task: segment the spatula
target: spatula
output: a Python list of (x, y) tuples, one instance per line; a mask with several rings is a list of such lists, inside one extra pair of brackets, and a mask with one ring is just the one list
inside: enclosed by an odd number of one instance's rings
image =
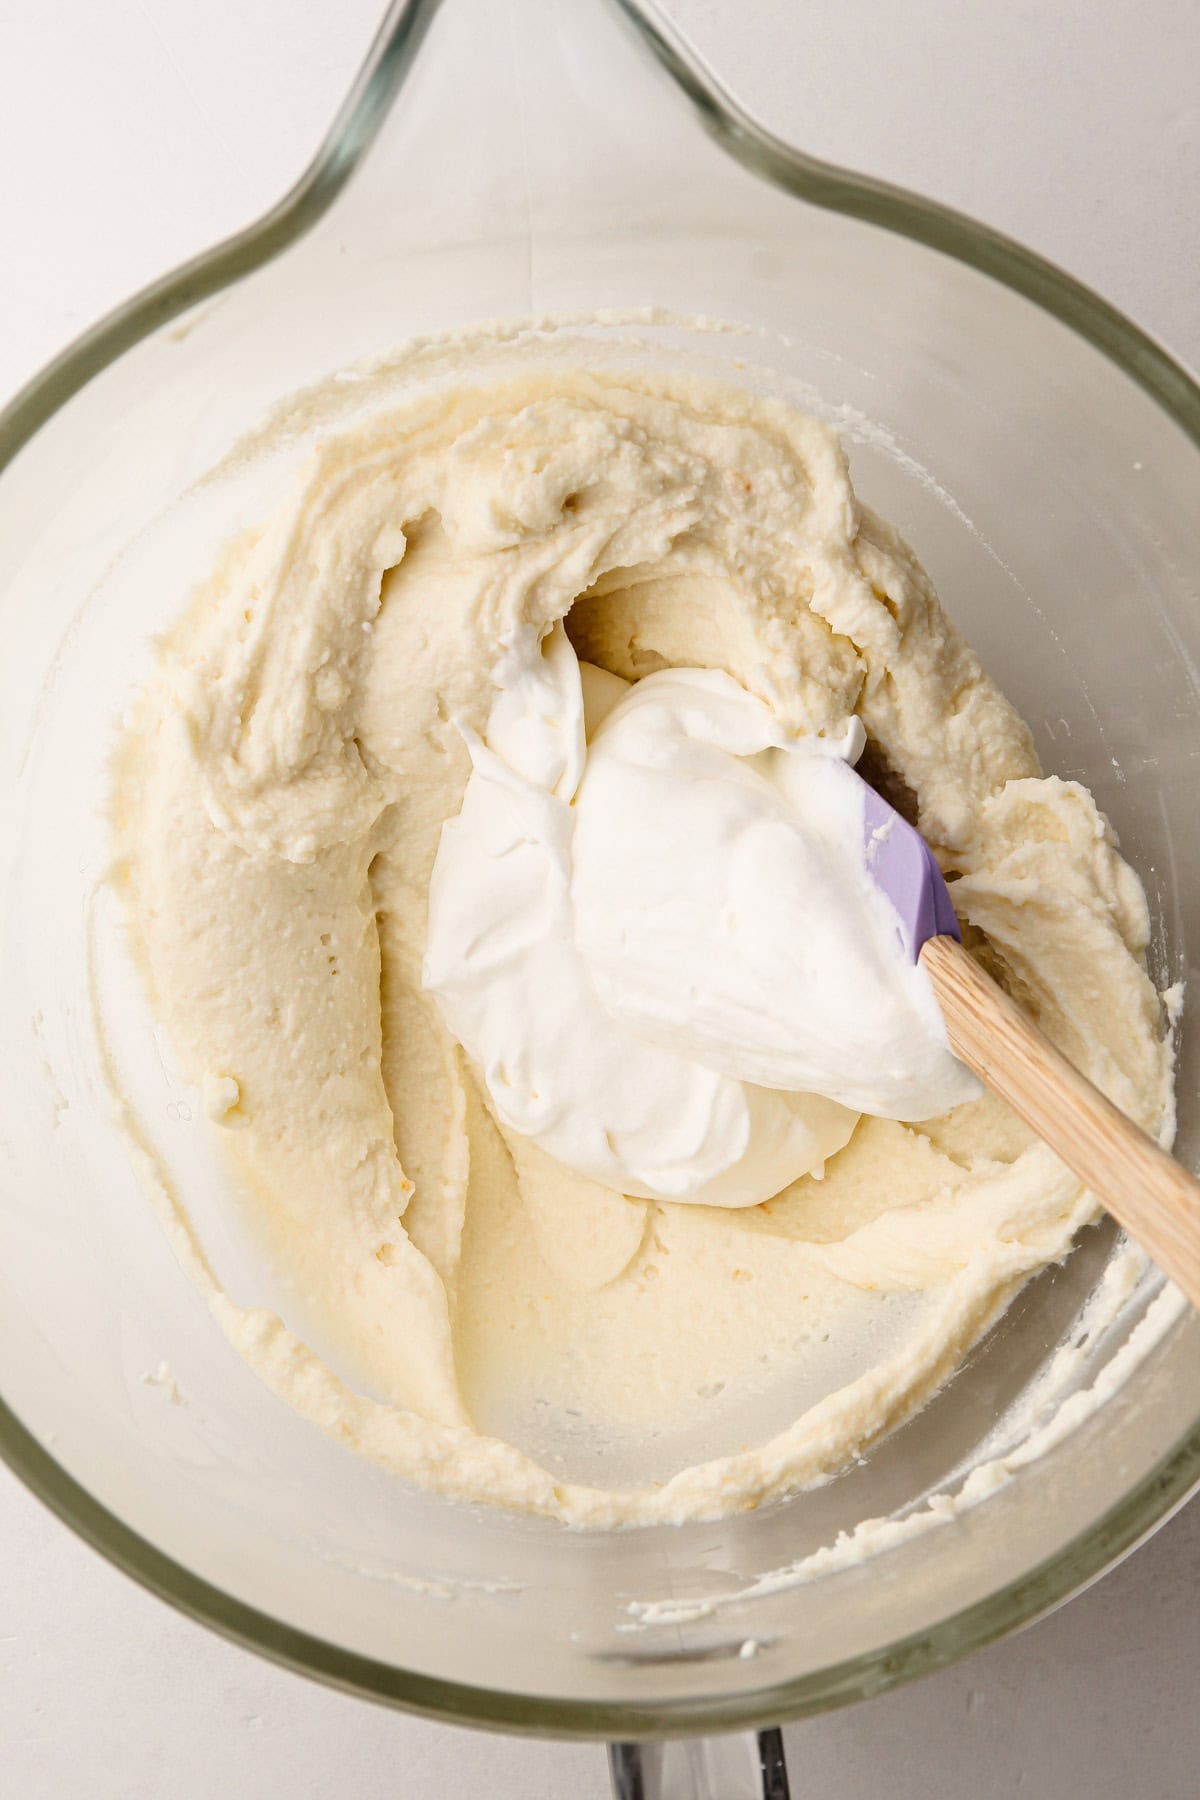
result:
[(944, 1018), (952, 1051), (1036, 1132), (1200, 1310), (1200, 1182), (1126, 1117), (1070, 1062), (964, 949), (951, 898), (932, 852), (920, 834), (871, 787), (866, 786), (864, 830), (869, 871), (898, 914), (908, 950), (929, 975)]

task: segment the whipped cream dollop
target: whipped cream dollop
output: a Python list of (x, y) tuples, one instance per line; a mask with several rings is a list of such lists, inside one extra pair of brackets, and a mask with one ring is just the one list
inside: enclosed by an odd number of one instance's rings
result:
[(861, 1113), (906, 1120), (932, 1117), (980, 1093), (974, 1077), (952, 1056), (929, 981), (905, 951), (891, 904), (869, 876), (863, 784), (852, 769), (866, 741), (861, 721), (850, 715), (840, 734), (796, 734), (725, 672), (681, 667), (631, 683), (578, 660), (560, 620), (540, 643), (528, 635), (502, 657), (485, 739), (464, 730), (473, 763), (460, 814), (444, 825), (430, 887), (424, 986), (435, 994), (448, 1028), (479, 1068), (500, 1121), (578, 1171), (625, 1195), (735, 1207), (766, 1201), (846, 1146)]

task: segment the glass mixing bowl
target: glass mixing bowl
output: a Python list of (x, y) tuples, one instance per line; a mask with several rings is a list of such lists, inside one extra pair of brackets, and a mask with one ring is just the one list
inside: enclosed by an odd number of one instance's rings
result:
[[(445, 1718), (534, 1731), (632, 1738), (745, 1728), (866, 1696), (958, 1657), (1063, 1600), (1152, 1530), (1200, 1479), (1200, 1321), (1179, 1315), (1106, 1402), (981, 1504), (873, 1559), (798, 1583), (759, 1580), (873, 1516), (905, 1518), (996, 1449), (1060, 1345), (1074, 1345), (1069, 1390), (1101, 1382), (1152, 1298), (1149, 1276), (1103, 1333), (1079, 1321), (1115, 1240), (1105, 1226), (1029, 1289), (937, 1401), (844, 1477), (788, 1503), (719, 1524), (589, 1535), (424, 1498), (320, 1435), (272, 1397), (240, 1363), (169, 1247), (112, 1114), (93, 1026), (93, 983), (108, 1014), (128, 1015), (107, 890), (102, 778), (117, 715), (146, 667), (148, 637), (169, 621), (220, 539), (259, 516), (300, 452), (283, 406), (268, 439), (255, 428), (293, 392), (349, 370), (322, 391), (330, 420), (358, 404), (353, 366), (415, 335), (497, 316), (624, 315), (585, 327), (601, 357), (682, 358), (791, 397), (833, 419), (848, 437), (857, 488), (910, 539), (978, 653), (1032, 725), (1047, 768), (1089, 782), (1147, 887), (1154, 919), (1152, 970), (1162, 985), (1185, 977), (1199, 936), (1200, 390), (1113, 309), (1029, 253), (929, 203), (807, 159), (760, 131), (646, 6), (403, 2), (395, 5), (324, 148), (295, 191), (257, 226), (146, 291), (50, 366), (0, 419), (0, 799), (5, 848), (0, 976), (0, 1449), (33, 1489), (95, 1547), (168, 1600), (245, 1644), (349, 1689)], [(198, 1107), (163, 1046), (144, 1031), (143, 1095), (200, 1188), (208, 1164)], [(1200, 1153), (1196, 1040), (1182, 1034), (1179, 1154), (1193, 1168)], [(679, 314), (738, 321), (746, 333), (684, 331)]]

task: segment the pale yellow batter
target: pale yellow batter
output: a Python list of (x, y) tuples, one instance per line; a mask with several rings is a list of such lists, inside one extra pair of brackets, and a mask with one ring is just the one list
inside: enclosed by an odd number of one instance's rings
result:
[[(244, 1355), (302, 1413), (409, 1479), (437, 1491), (597, 1524), (736, 1511), (829, 1474), (928, 1398), (1030, 1273), (1064, 1254), (1095, 1207), (1073, 1178), (991, 1098), (917, 1126), (864, 1116), (824, 1170), (745, 1210), (623, 1198), (499, 1126), (422, 980), (429, 884), (443, 823), (458, 814), (470, 768), (462, 731), (485, 730), (498, 658), (517, 630), (563, 619), (579, 656), (630, 681), (671, 664), (725, 670), (796, 731), (835, 732), (856, 712), (891, 791), (915, 797), (921, 827), (947, 869), (966, 938), (1077, 1062), (1137, 1121), (1156, 1133), (1170, 1113), (1171, 1060), (1143, 957), (1149, 927), (1143, 893), (1086, 790), (1040, 773), (1026, 728), (943, 617), (926, 576), (891, 528), (858, 505), (835, 436), (783, 404), (669, 375), (605, 376), (547, 368), (506, 385), (465, 383), (321, 443), (288, 505), (230, 550), (169, 635), (118, 756), (115, 803), (130, 932), (155, 1010), (204, 1102), (269, 1252), (296, 1298), (296, 1319), (212, 1303)], [(337, 1347), (338, 1377), (305, 1345), (296, 1321)]]

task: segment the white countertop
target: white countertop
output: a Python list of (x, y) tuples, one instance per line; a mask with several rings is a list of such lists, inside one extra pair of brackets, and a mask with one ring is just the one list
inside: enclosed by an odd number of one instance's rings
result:
[[(1026, 241), (1103, 291), (1194, 366), (1200, 365), (1197, 256), (1200, 239), (1200, 11), (1192, 0), (1037, 0), (990, 9), (951, 0), (670, 0), (670, 9), (742, 98), (782, 134), (816, 152), (937, 195)], [(9, 0), (0, 17), (1, 400), (97, 315), (152, 276), (251, 218), (284, 189), (320, 136), (382, 11), (383, 0), (108, 0), (106, 6)], [(0, 1470), (0, 1788), (8, 1800), (330, 1800), (484, 1795), (489, 1800), (598, 1800), (609, 1791), (600, 1749), (485, 1737), (407, 1718), (325, 1690), (236, 1649), (175, 1614), (104, 1564)], [(1091, 1592), (1023, 1634), (911, 1689), (788, 1730), (793, 1792), (848, 1800), (983, 1800), (1017, 1794), (1032, 1800), (1191, 1800), (1200, 1770), (1200, 1505), (1193, 1506)]]

